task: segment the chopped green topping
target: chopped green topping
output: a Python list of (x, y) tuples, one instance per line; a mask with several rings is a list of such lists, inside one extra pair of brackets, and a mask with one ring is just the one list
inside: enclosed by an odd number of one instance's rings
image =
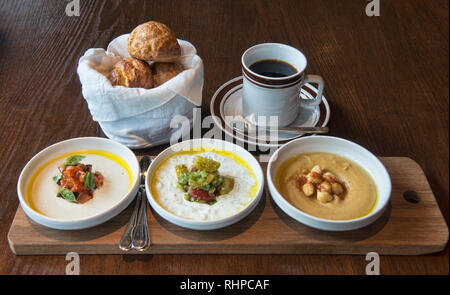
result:
[(199, 170), (200, 171), (190, 172), (188, 183), (190, 186), (199, 187), (204, 187), (211, 183), (215, 176), (205, 171)]
[(67, 158), (65, 164), (69, 166), (74, 166), (78, 164), (79, 162), (85, 158), (85, 156), (79, 155), (74, 155)]
[[(185, 192), (184, 198), (189, 201), (193, 201), (201, 203), (206, 203), (210, 205), (214, 204), (217, 196), (229, 193), (234, 188), (234, 180), (232, 177), (220, 175), (218, 171), (220, 163), (211, 159), (205, 158), (198, 155), (194, 160), (193, 166), (189, 169), (186, 165), (176, 165), (175, 170), (178, 181), (176, 187)], [(208, 198), (208, 194), (212, 197)]]
[(178, 165), (175, 167), (176, 173), (178, 178), (180, 178), (180, 176), (184, 173), (190, 172), (189, 171), (186, 165), (182, 164), (184, 165)]
[(189, 186), (187, 185), (183, 185), (179, 183), (177, 183), (177, 188), (186, 192), (189, 190)]

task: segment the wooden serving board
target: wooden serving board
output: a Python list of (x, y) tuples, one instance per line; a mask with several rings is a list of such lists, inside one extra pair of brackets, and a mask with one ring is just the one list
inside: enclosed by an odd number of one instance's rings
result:
[[(233, 225), (219, 230), (207, 231), (197, 231), (181, 228), (166, 221), (150, 208), (148, 212), (148, 220), (152, 246), (145, 252), (129, 251), (130, 254), (192, 254), (196, 253), (219, 254), (233, 253), (238, 254), (365, 254), (372, 251), (387, 255), (415, 255), (433, 253), (444, 249), (448, 240), (448, 228), (425, 176), (418, 164), (410, 158), (385, 157), (380, 158), (391, 175), (393, 188), (390, 204), (383, 216), (374, 223), (362, 229), (345, 232), (328, 232), (312, 229), (294, 220), (287, 215), (272, 201), (267, 188), (260, 202), (253, 212), (241, 221)], [(90, 229), (75, 231), (63, 231), (46, 228), (27, 218), (20, 206), (17, 211), (8, 235), (8, 240), (12, 251), (18, 255), (44, 255), (59, 254), (64, 255), (72, 251), (81, 254), (125, 254), (118, 249), (118, 243), (131, 214), (133, 204), (120, 214), (108, 222)], [(416, 203), (405, 200), (404, 191), (413, 191), (412, 196), (420, 199)], [(265, 171), (266, 165), (262, 164)]]

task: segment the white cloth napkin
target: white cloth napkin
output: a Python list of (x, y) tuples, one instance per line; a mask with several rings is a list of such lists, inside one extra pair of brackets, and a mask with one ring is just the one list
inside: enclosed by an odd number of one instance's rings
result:
[[(170, 128), (170, 121), (177, 115), (188, 117), (192, 125), (193, 107), (201, 106), (203, 82), (203, 63), (192, 44), (183, 40), (178, 40), (182, 50), (182, 56), (179, 61), (183, 66), (184, 70), (175, 77), (158, 87), (150, 89), (138, 88), (128, 88), (121, 86), (112, 86), (107, 77), (114, 64), (122, 58), (129, 57), (127, 46), (127, 40), (128, 34), (117, 37), (109, 44), (106, 51), (101, 48), (89, 48), (79, 60), (77, 71), (82, 85), (82, 94), (88, 104), (93, 120), (97, 121), (106, 135), (110, 138), (126, 145), (131, 148), (144, 148), (167, 143), (172, 135), (178, 129)], [(179, 131), (183, 135), (190, 131), (185, 128)]]

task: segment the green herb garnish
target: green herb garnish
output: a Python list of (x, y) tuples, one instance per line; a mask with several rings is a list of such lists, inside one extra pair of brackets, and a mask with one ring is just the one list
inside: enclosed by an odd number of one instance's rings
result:
[(61, 181), (62, 175), (61, 173), (58, 173), (56, 176), (52, 177), (53, 181), (56, 181), (54, 182), (59, 183), (60, 179)]
[(94, 190), (96, 187), (96, 183), (95, 183), (93, 175), (89, 171), (87, 172), (86, 172), (84, 180), (84, 187), (88, 188), (89, 189)]
[(65, 188), (61, 188), (56, 196), (61, 197), (68, 201), (73, 202), (77, 202), (75, 194), (70, 190)]
[(67, 158), (65, 164), (69, 166), (74, 166), (78, 164), (79, 162), (85, 158), (85, 156), (79, 155), (74, 155)]

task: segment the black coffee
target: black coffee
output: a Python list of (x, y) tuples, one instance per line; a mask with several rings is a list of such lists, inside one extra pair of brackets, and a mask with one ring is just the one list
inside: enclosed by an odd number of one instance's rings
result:
[(297, 73), (297, 70), (291, 65), (283, 61), (269, 59), (271, 60), (264, 60), (258, 61), (252, 64), (249, 68), (252, 72), (268, 77), (275, 77), (277, 78), (282, 77), (286, 77)]

